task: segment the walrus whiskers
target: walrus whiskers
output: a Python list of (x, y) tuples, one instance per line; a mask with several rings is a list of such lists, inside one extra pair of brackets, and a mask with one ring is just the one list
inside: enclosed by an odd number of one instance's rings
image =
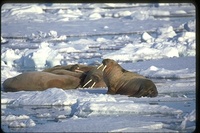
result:
[(92, 89), (96, 83), (97, 82), (94, 82), (91, 87)]
[(103, 65), (104, 64), (102, 64), (98, 66), (97, 69), (101, 68)]
[(93, 80), (91, 78), (83, 87), (83, 88), (87, 85)]
[(104, 71), (107, 66), (106, 64), (102, 70), (102, 73)]

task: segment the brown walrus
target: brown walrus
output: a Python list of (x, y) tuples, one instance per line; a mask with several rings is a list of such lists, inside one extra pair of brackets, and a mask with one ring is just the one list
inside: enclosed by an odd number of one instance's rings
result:
[(72, 71), (78, 72), (81, 73), (85, 73), (85, 74), (91, 70), (97, 67), (93, 66), (89, 66), (85, 65), (75, 64), (76, 65), (72, 65), (71, 70)]
[(103, 74), (101, 70), (99, 69), (96, 68), (98, 67), (92, 66), (81, 65), (75, 64), (77, 65), (72, 66), (74, 71), (79, 72), (84, 72), (85, 76), (84, 82), (82, 83), (85, 83), (81, 86), (84, 88), (85, 87), (89, 87), (91, 88), (96, 87), (94, 88), (102, 87), (106, 87), (106, 85), (104, 81), (103, 80)]
[(43, 70), (44, 71), (56, 74), (65, 75), (69, 75), (77, 77), (82, 78), (81, 87), (85, 88), (85, 87), (89, 88), (88, 87), (92, 88), (95, 87), (95, 88), (100, 87), (106, 87), (106, 85), (104, 81), (103, 80), (103, 74), (101, 70), (97, 69), (97, 67), (93, 66), (89, 66), (77, 64), (74, 65), (60, 66), (57, 66)]
[(62, 69), (71, 71), (76, 72), (82, 73), (87, 72), (96, 67), (94, 66), (90, 66), (78, 64), (73, 64), (75, 65), (68, 65), (66, 66), (58, 65), (51, 68), (44, 69), (43, 72), (50, 72), (56, 70), (61, 70)]
[(103, 72), (103, 78), (108, 88), (107, 94), (119, 94), (131, 96), (136, 97), (146, 96), (151, 97), (155, 97), (159, 94), (158, 93), (157, 89), (154, 83), (150, 80), (141, 75), (128, 71), (121, 67), (118, 63), (111, 59), (105, 59), (101, 62), (104, 63), (97, 68), (104, 66), (102, 70)]
[(92, 69), (86, 73), (86, 78), (85, 76), (83, 88), (85, 87), (89, 87), (91, 88), (96, 87), (94, 88), (102, 87), (106, 87), (106, 85), (103, 79), (103, 75), (102, 70), (98, 69), (96, 67)]
[(51, 73), (59, 75), (64, 75), (69, 76), (67, 75), (72, 76), (79, 78), (81, 78), (83, 74), (84, 73), (75, 72), (63, 69), (54, 69), (56, 70), (52, 70), (52, 71), (48, 73)]
[(45, 72), (26, 72), (28, 73), (23, 73), (15, 77), (6, 79), (3, 83), (3, 87), (5, 92), (9, 91), (13, 92), (18, 91), (41, 91), (46, 89), (55, 87), (63, 89), (75, 89), (80, 86), (81, 79), (73, 76), (67, 75), (59, 75), (51, 73)]
[(77, 64), (73, 65), (68, 65), (66, 66), (58, 65), (51, 68), (44, 69), (43, 72), (51, 72), (55, 70), (62, 70), (60, 69), (65, 70), (76, 72), (83, 73), (85, 72), (80, 70), (79, 71), (80, 67), (85, 67), (85, 65), (80, 65)]
[[(68, 68), (71, 68), (67, 70), (63, 68), (65, 67), (58, 67), (54, 66), (56, 67), (50, 71), (49, 72), (56, 74), (65, 75), (69, 75), (74, 76), (80, 78), (82, 78), (81, 87), (86, 88), (84, 87), (89, 88), (107, 87), (106, 86), (106, 85), (103, 79), (103, 74), (101, 70), (94, 66), (92, 66), (80, 65), (76, 64), (71, 66), (69, 67), (68, 65)], [(69, 70), (71, 71), (68, 71)]]

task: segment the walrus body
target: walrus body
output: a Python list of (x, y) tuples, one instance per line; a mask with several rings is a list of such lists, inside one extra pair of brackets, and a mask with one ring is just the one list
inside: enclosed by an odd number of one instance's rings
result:
[(55, 70), (59, 70), (62, 69), (71, 71), (72, 67), (72, 65), (65, 66), (59, 65), (49, 68), (43, 70), (43, 72), (51, 72)]
[(57, 66), (43, 70), (43, 71), (52, 73), (62, 75), (69, 75), (77, 77), (82, 79), (81, 82), (81, 87), (86, 88), (84, 87), (88, 88), (90, 87), (91, 88), (96, 87), (94, 88), (102, 87), (106, 87), (106, 85), (103, 79), (103, 74), (101, 70), (94, 66), (89, 66), (77, 64), (73, 65), (61, 66)]
[(107, 94), (119, 94), (131, 96), (136, 97), (146, 96), (151, 97), (156, 97), (158, 94), (157, 89), (154, 83), (150, 80), (141, 75), (128, 71), (122, 68), (118, 63), (113, 60), (109, 59), (104, 59), (102, 62), (104, 66), (103, 71), (103, 78), (108, 88)]
[(83, 73), (87, 72), (96, 67), (94, 66), (90, 66), (84, 65), (77, 64), (73, 65), (69, 65), (65, 66), (60, 65), (52, 67), (53, 68), (48, 68), (42, 71), (45, 72), (51, 72), (57, 70), (66, 70), (74, 72)]
[(80, 84), (80, 79), (76, 77), (68, 75), (69, 76), (63, 75), (58, 75), (46, 72), (28, 72), (19, 75), (15, 77), (6, 79), (3, 83), (3, 84), (4, 91), (9, 91), (13, 92), (18, 91), (41, 91), (46, 89), (55, 87), (65, 89), (73, 89), (77, 88)]
[(50, 72), (48, 73), (51, 73), (59, 75), (73, 76), (75, 77), (80, 78), (82, 77), (82, 73), (75, 72), (63, 69), (55, 69), (57, 70), (53, 70)]
[(9, 91), (13, 92), (18, 91), (40, 91), (45, 90), (49, 88), (55, 87), (65, 89), (75, 89), (79, 87), (91, 87), (89, 88), (98, 87), (106, 87), (106, 85), (104, 81), (103, 80), (103, 75), (102, 71), (97, 69), (95, 66), (91, 66), (81, 65), (76, 64), (74, 65), (61, 66), (61, 65), (46, 69), (40, 72), (29, 72), (21, 74), (15, 77), (6, 79), (3, 83), (4, 92), (5, 91)]

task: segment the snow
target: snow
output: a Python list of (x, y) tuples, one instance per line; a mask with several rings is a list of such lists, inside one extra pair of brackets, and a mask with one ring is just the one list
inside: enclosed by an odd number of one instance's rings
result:
[(149, 43), (152, 42), (153, 37), (151, 36), (146, 32), (145, 31), (142, 35), (141, 40)]
[[(196, 29), (195, 6), (190, 3), (158, 3), (152, 4), (148, 3), (124, 4), (109, 3), (93, 4), (86, 3), (68, 4), (63, 3), (61, 4), (11, 4), (4, 4), (1, 9), (1, 76), (1, 127), (3, 131), (8, 132), (86, 132), (184, 132), (191, 132), (195, 130), (196, 126), (196, 109), (195, 105), (196, 101), (196, 63), (195, 59), (196, 53)], [(2, 83), (8, 78), (13, 77), (27, 71), (40, 71), (46, 68), (58, 65), (78, 64), (93, 65), (99, 66), (104, 58), (110, 58), (116, 60), (124, 69), (146, 76), (155, 82), (159, 93), (157, 97), (153, 98), (143, 97), (139, 98), (129, 97), (121, 95), (110, 95), (106, 94), (108, 88), (79, 88), (75, 90), (64, 90), (57, 88), (52, 88), (42, 91), (33, 91), (3, 92)]]
[(94, 20), (102, 18), (100, 17), (102, 16), (98, 13), (94, 13), (89, 16), (90, 20)]
[(1, 117), (1, 121), (9, 123), (8, 127), (9, 126), (11, 128), (19, 128), (32, 127), (36, 125), (34, 121), (32, 119), (31, 120), (29, 116), (25, 115), (21, 115), (17, 116), (13, 115), (9, 115), (7, 116), (3, 116)]

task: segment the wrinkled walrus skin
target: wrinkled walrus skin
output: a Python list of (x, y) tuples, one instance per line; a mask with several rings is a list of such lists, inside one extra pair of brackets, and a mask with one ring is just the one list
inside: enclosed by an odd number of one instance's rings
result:
[(128, 71), (122, 68), (118, 63), (113, 60), (109, 59), (105, 59), (102, 61), (103, 65), (103, 78), (108, 88), (107, 94), (117, 94), (126, 95), (134, 97), (139, 97), (144, 96), (151, 97), (155, 97), (159, 94), (158, 93), (157, 89), (154, 83), (150, 80), (141, 75)]
[(26, 72), (28, 73), (23, 73), (15, 77), (6, 79), (3, 83), (3, 85), (4, 91), (8, 92), (23, 91), (41, 91), (46, 90), (46, 89), (55, 87), (60, 88), (65, 90), (70, 89), (75, 89), (80, 85), (81, 79), (73, 76), (68, 75), (58, 75), (47, 72)]

